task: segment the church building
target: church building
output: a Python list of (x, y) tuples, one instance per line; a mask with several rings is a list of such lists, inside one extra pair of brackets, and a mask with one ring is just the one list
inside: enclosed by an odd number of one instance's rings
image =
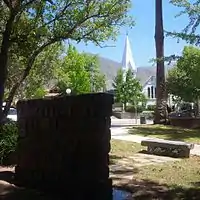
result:
[[(126, 36), (124, 50), (121, 64), (122, 68), (123, 71), (125, 72), (129, 69), (133, 70), (134, 74), (135, 72), (136, 77), (140, 82), (143, 88), (143, 92), (145, 95), (147, 99), (147, 106), (150, 105), (155, 105), (156, 103), (156, 77), (154, 73), (154, 75), (150, 74), (145, 77), (146, 79), (146, 80), (141, 76), (145, 74), (140, 72), (144, 70), (142, 67), (137, 67), (133, 58), (133, 56), (129, 39), (127, 34)], [(154, 70), (155, 72), (155, 67)], [(150, 66), (149, 68), (151, 68)]]

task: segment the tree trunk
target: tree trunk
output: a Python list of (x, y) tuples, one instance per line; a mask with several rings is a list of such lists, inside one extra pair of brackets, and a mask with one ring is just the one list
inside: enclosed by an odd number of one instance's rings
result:
[(15, 17), (15, 15), (11, 13), (9, 18), (6, 24), (4, 33), (2, 35), (1, 51), (0, 54), (0, 125), (1, 125), (4, 118), (4, 115), (2, 109), (3, 100), (4, 96), (5, 84), (7, 77), (7, 73), (8, 55), (10, 43), (10, 37), (12, 29), (12, 27)]
[(162, 4), (162, 0), (155, 0), (156, 3), (155, 8), (155, 19), (156, 23), (155, 28), (155, 34), (156, 54), (157, 69), (156, 74), (156, 109), (154, 123), (159, 124), (165, 122), (166, 122), (167, 114), (166, 106), (167, 102), (166, 89), (165, 80), (165, 76), (164, 57), (164, 40), (163, 21)]

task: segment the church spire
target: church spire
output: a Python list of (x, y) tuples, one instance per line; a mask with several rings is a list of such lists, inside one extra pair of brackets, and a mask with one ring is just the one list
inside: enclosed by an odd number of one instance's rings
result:
[(122, 68), (124, 71), (128, 71), (128, 69), (132, 69), (135, 73), (137, 69), (136, 70), (136, 66), (132, 55), (132, 52), (128, 36), (128, 32), (127, 31), (126, 36), (125, 45), (123, 54), (122, 63)]

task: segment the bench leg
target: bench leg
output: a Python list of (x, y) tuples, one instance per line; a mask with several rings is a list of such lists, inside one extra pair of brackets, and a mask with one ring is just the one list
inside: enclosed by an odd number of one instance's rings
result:
[(189, 158), (190, 156), (190, 149), (184, 149), (186, 150), (182, 150), (180, 154), (180, 157)]

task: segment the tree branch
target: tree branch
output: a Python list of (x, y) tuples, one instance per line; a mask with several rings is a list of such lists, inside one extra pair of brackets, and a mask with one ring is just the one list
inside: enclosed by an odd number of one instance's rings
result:
[(42, 27), (44, 27), (56, 21), (56, 20), (60, 20), (58, 19), (63, 16), (64, 12), (66, 11), (68, 7), (72, 5), (72, 2), (68, 2), (65, 6), (60, 12), (61, 13), (59, 13), (51, 20), (43, 25)]
[(7, 7), (10, 8), (11, 8), (10, 3), (8, 0), (3, 0)]
[(22, 10), (23, 10), (28, 6), (37, 0), (30, 0), (30, 1), (23, 5), (22, 6)]
[(34, 52), (30, 58), (29, 58), (27, 63), (28, 63), (26, 68), (25, 68), (22, 76), (21, 77), (15, 84), (12, 88), (6, 101), (6, 104), (3, 112), (4, 116), (7, 116), (9, 110), (15, 94), (20, 85), (22, 84), (25, 79), (29, 74), (32, 67), (38, 55), (48, 46), (49, 46), (54, 43), (58, 41), (57, 39), (53, 39), (51, 40), (45, 44), (40, 47), (39, 49)]

